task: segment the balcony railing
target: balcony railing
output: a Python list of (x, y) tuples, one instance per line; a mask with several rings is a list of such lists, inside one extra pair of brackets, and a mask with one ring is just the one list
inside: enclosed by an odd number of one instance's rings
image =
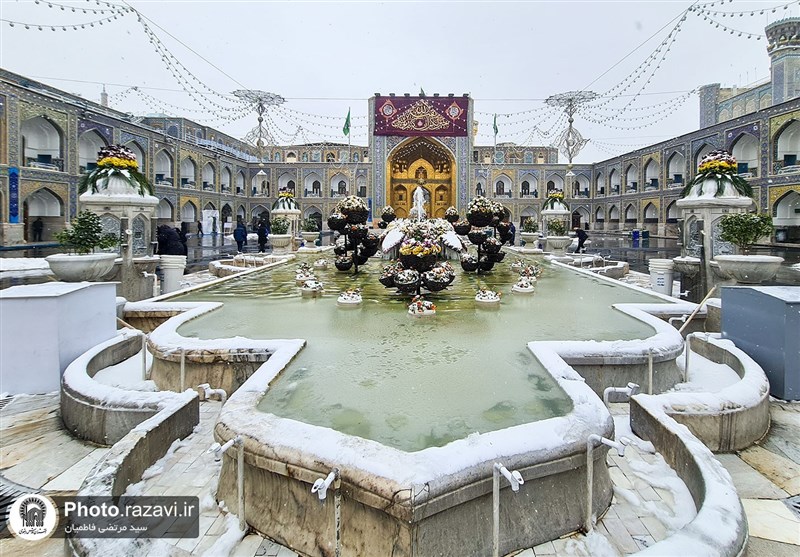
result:
[(29, 156), (26, 160), (26, 167), (55, 171), (63, 171), (63, 159), (58, 158), (42, 157), (33, 158)]

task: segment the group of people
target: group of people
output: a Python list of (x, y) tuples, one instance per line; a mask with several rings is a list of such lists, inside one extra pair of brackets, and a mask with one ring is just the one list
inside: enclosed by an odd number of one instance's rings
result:
[[(270, 233), (270, 225), (268, 220), (260, 219), (255, 227), (255, 231), (258, 239), (259, 252), (265, 252), (268, 241), (268, 236)], [(241, 220), (239, 220), (233, 234), (234, 239), (237, 244), (237, 250), (241, 253), (247, 244), (247, 240), (248, 232), (245, 223)]]

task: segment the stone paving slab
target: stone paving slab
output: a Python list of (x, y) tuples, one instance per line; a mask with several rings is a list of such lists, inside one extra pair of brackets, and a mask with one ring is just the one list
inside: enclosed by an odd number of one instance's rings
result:
[(739, 453), (742, 459), (748, 464), (765, 476), (785, 491), (791, 496), (800, 494), (800, 465), (787, 458), (774, 453), (760, 446), (757, 445), (744, 450)]
[[(747, 517), (750, 535), (760, 538), (800, 546), (800, 519), (790, 511), (782, 501), (749, 499), (743, 499), (742, 501)], [(800, 554), (800, 547), (796, 547), (796, 555)]]
[(730, 473), (738, 493), (741, 498), (764, 499), (781, 499), (787, 497), (788, 493), (784, 490), (780, 488), (748, 464), (737, 455), (733, 454), (719, 454), (715, 457), (726, 469)]

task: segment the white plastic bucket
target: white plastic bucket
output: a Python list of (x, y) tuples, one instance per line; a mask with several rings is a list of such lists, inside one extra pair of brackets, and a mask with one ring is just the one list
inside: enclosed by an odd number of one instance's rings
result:
[(180, 282), (182, 278), (186, 264), (186, 256), (168, 255), (160, 255), (161, 263), (160, 265), (163, 273), (162, 290), (162, 294), (170, 293), (180, 288)]
[(656, 292), (667, 295), (672, 295), (673, 277), (673, 271), (674, 263), (672, 259), (651, 259), (648, 261), (652, 288)]

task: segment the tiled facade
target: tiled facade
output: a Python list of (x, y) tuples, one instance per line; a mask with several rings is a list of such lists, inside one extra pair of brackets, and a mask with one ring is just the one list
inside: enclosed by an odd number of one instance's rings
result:
[[(0, 73), (0, 244), (7, 245), (26, 242), (25, 203), (31, 195), (44, 188), (62, 203), (60, 216), (50, 217), (56, 227), (63, 226), (77, 210), (76, 182), (81, 172), (79, 149), (85, 134), (95, 133), (104, 141), (134, 145), (142, 155), (141, 169), (156, 185), (156, 194), (162, 201), (160, 220), (177, 223), (205, 209), (219, 210), (222, 218), (242, 216), (247, 222), (271, 205), (279, 189), (293, 189), (306, 216), (316, 213), (327, 216), (344, 193), (366, 197), (374, 209), (386, 205), (387, 165), (394, 150), (409, 138), (370, 135), (368, 147), (325, 143), (265, 148), (263, 163), (259, 164), (253, 146), (187, 119), (166, 117), (137, 119), (6, 71)], [(800, 139), (784, 140), (779, 157), (778, 144), (782, 133), (800, 118), (800, 98), (785, 102), (594, 164), (576, 164), (568, 181), (566, 164), (558, 162), (557, 151), (551, 147), (502, 144), (496, 146), (474, 146), (472, 135), (431, 139), (451, 155), (456, 205), (463, 212), (470, 197), (479, 192), (508, 206), (515, 221), (528, 216), (537, 218), (548, 189), (563, 189), (573, 214), (573, 225), (598, 230), (646, 229), (655, 235), (677, 236), (677, 201), (683, 184), (695, 174), (698, 155), (711, 148), (732, 148), (745, 134), (756, 139), (759, 150), (751, 180), (759, 211), (773, 211), (782, 197), (800, 191), (800, 166), (784, 164), (800, 154)], [(28, 120), (42, 116), (61, 136), (59, 157), (47, 157), (45, 164), (23, 154), (21, 126)], [(10, 177), (14, 168), (19, 170), (17, 223), (11, 216)], [(169, 161), (168, 172), (158, 168), (157, 157)], [(183, 167), (192, 168), (189, 175), (182, 174)]]

